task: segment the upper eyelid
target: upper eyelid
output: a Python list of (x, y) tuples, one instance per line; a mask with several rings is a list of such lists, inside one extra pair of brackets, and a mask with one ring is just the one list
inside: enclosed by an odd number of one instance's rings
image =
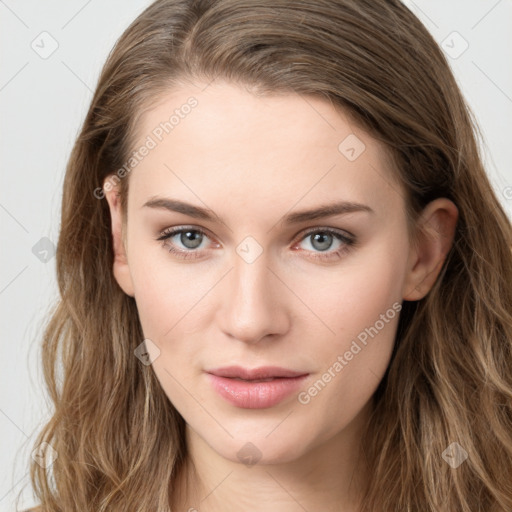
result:
[(346, 238), (351, 238), (351, 239), (355, 238), (355, 235), (343, 229), (339, 228), (334, 228), (325, 226), (323, 227), (318, 227), (306, 228), (298, 233), (302, 235), (302, 236), (306, 236), (312, 233), (317, 232), (332, 232)]
[(192, 231), (196, 231), (206, 235), (210, 238), (208, 230), (195, 226), (188, 226), (178, 226), (170, 228), (167, 228), (160, 232), (157, 239), (158, 240), (164, 239), (168, 236), (169, 238), (187, 230)]

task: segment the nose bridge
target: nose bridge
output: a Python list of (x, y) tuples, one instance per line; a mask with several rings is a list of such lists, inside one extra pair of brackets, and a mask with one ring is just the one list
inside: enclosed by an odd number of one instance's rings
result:
[(262, 300), (266, 290), (268, 298), (269, 286), (269, 280), (271, 273), (268, 269), (268, 259), (266, 255), (261, 255), (253, 261), (248, 261), (238, 255), (235, 260), (233, 275), (235, 295), (239, 295), (239, 299), (246, 299), (242, 302), (258, 302)]
[(255, 254), (256, 247), (249, 241), (248, 245), (240, 244), (234, 257), (233, 263), (234, 267), (228, 278), (228, 291), (222, 306), (222, 327), (225, 332), (236, 338), (246, 342), (255, 342), (267, 335), (282, 332), (287, 326), (284, 308), (278, 295), (276, 278), (269, 269), (270, 263), (267, 251), (259, 250), (260, 254)]

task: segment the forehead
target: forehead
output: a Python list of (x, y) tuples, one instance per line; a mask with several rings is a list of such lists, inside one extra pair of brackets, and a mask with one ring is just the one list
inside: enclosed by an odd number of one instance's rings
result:
[(389, 168), (389, 161), (384, 147), (360, 128), (340, 109), (335, 109), (327, 100), (292, 93), (288, 94), (258, 96), (239, 86), (223, 82), (210, 84), (197, 84), (173, 88), (138, 119), (134, 152), (145, 146), (149, 148), (130, 173), (130, 188), (139, 203), (154, 195), (184, 195), (191, 199), (218, 197), (270, 202), (291, 206), (300, 200), (302, 206), (327, 199), (344, 199), (368, 203), (369, 199), (389, 205), (390, 201), (401, 202), (401, 192)]

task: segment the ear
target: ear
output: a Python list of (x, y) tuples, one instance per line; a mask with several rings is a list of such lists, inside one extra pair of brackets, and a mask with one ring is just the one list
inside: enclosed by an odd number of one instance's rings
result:
[(109, 205), (111, 217), (112, 233), (112, 239), (114, 252), (113, 273), (116, 280), (123, 291), (128, 295), (134, 297), (134, 289), (128, 263), (124, 238), (123, 221), (119, 192), (118, 187), (113, 185), (108, 181), (110, 177), (106, 177), (104, 181), (105, 196)]
[(403, 300), (416, 301), (425, 297), (433, 286), (440, 272), (447, 255), (452, 246), (458, 217), (458, 210), (453, 202), (445, 198), (439, 198), (429, 203), (425, 208), (419, 220), (418, 231), (418, 241), (416, 245), (412, 246), (409, 254), (407, 274), (403, 289)]

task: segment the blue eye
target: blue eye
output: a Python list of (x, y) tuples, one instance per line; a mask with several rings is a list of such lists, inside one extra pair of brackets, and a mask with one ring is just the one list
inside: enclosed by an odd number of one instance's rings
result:
[[(168, 251), (175, 254), (179, 257), (185, 259), (196, 258), (200, 256), (199, 252), (195, 251), (201, 244), (206, 234), (203, 230), (196, 228), (178, 228), (176, 229), (170, 229), (163, 232), (157, 239), (164, 242), (164, 247), (168, 248)], [(174, 247), (175, 243), (170, 243), (168, 242), (175, 237), (178, 237), (178, 241), (185, 247), (185, 250), (181, 249), (177, 249)]]
[[(314, 228), (314, 229), (307, 231), (299, 241), (310, 240), (310, 245), (314, 248), (312, 258), (323, 260), (339, 259), (355, 245), (355, 237), (346, 235), (336, 230), (329, 228)], [(339, 244), (337, 249), (333, 251), (329, 251), (333, 244), (333, 241), (337, 241)]]
[[(339, 259), (355, 245), (355, 237), (344, 234), (336, 230), (329, 228), (314, 228), (302, 234), (299, 243), (309, 239), (312, 250), (305, 250), (306, 253), (313, 253), (309, 257), (320, 260), (330, 260)], [(209, 238), (203, 230), (199, 228), (189, 227), (179, 227), (166, 230), (156, 239), (159, 241), (163, 241), (163, 245), (169, 252), (182, 259), (196, 259), (202, 256), (200, 249), (205, 238)], [(330, 250), (334, 241), (338, 241), (338, 247), (335, 251)]]

